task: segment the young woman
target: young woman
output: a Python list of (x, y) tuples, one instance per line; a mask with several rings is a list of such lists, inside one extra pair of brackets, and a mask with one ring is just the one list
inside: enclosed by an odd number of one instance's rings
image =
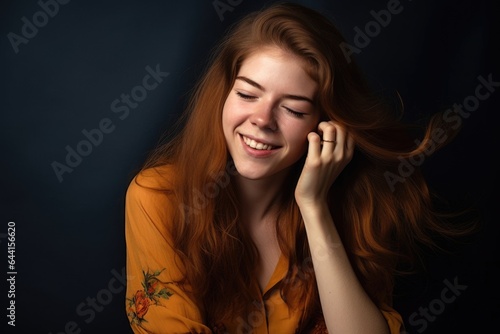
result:
[[(411, 162), (445, 144), (452, 136), (448, 120), (436, 114), (418, 141), (400, 120), (400, 115), (372, 94), (353, 62), (347, 60), (340, 45), (344, 40), (332, 23), (321, 14), (296, 4), (277, 4), (247, 16), (222, 40), (192, 97), (183, 128), (175, 139), (157, 149), (128, 187), (126, 199), (127, 284), (127, 313), (134, 333), (399, 333), (404, 327), (401, 315), (391, 306), (395, 275), (405, 262), (412, 259), (420, 244), (432, 244), (431, 233), (453, 235), (454, 231), (446, 229), (432, 207), (431, 195), (422, 176)], [(402, 161), (406, 162), (412, 169), (401, 168)]]

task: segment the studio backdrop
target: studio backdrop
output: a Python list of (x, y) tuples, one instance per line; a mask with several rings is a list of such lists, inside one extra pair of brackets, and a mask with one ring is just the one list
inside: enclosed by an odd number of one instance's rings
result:
[[(226, 0), (159, 1), (119, 0), (95, 1), (59, 0), (3, 0), (0, 4), (0, 114), (0, 201), (1, 333), (131, 333), (125, 310), (125, 283), (124, 197), (128, 184), (163, 135), (171, 135), (176, 131), (173, 125), (186, 105), (189, 93), (204, 69), (212, 49), (228, 28), (243, 16), (274, 1)], [(342, 47), (346, 56), (357, 62), (375, 90), (396, 101), (401, 98), (407, 119), (419, 122), (433, 113), (449, 109), (464, 128), (451, 144), (435, 154), (400, 167), (410, 174), (412, 166), (421, 166), (433, 189), (455, 207), (473, 207), (480, 215), (482, 224), (479, 232), (462, 243), (450, 245), (448, 253), (429, 253), (426, 259), (427, 271), (397, 281), (394, 307), (403, 315), (409, 333), (452, 333), (456, 331), (483, 332), (500, 316), (495, 274), (499, 268), (497, 203), (493, 199), (497, 189), (498, 165), (494, 157), (498, 154), (500, 77), (496, 33), (498, 17), (493, 9), (493, 1), (327, 0), (321, 1), (296, 1), (325, 13), (337, 24), (347, 41)]]

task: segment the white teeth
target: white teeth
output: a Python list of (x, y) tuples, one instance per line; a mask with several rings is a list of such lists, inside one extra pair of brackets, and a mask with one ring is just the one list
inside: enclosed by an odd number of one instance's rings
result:
[(247, 145), (252, 148), (259, 150), (270, 150), (274, 148), (273, 146), (266, 144), (261, 143), (249, 138), (242, 136), (245, 143)]

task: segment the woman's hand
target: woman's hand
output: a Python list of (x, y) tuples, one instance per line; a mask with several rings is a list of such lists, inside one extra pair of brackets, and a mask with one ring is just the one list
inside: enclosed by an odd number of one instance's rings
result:
[(309, 147), (305, 163), (297, 184), (295, 191), (295, 197), (299, 207), (303, 205), (317, 205), (319, 201), (326, 201), (328, 191), (337, 177), (352, 158), (354, 149), (354, 142), (352, 138), (342, 126), (332, 121), (322, 122), (318, 125), (318, 133), (312, 132), (308, 134)]

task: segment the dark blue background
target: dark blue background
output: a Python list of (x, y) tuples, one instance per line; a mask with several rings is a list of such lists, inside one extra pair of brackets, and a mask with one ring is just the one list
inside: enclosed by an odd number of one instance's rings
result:
[[(228, 27), (245, 14), (270, 2), (245, 0), (219, 17), (211, 1), (140, 1), (136, 0), (74, 1), (59, 6), (59, 11), (16, 53), (7, 36), (11, 32), (21, 36), (24, 16), (33, 23), (33, 15), (42, 9), (36, 1), (2, 1), (0, 5), (0, 89), (0, 197), (0, 262), (7, 273), (7, 222), (16, 221), (16, 328), (7, 326), (6, 274), (2, 274), (1, 325), (2, 333), (60, 333), (73, 320), (82, 333), (129, 333), (123, 285), (113, 278), (122, 273), (125, 263), (124, 222), (124, 194), (130, 180), (163, 133), (168, 132), (186, 103), (186, 97), (206, 63), (209, 52)], [(432, 188), (457, 207), (472, 205), (480, 212), (483, 224), (480, 232), (466, 243), (452, 246), (452, 254), (427, 254), (428, 272), (398, 281), (396, 308), (403, 314), (409, 333), (451, 333), (460, 329), (483, 333), (499, 315), (499, 296), (495, 281), (498, 270), (498, 220), (495, 216), (498, 166), (493, 158), (498, 152), (499, 92), (495, 92), (464, 121), (464, 129), (450, 146), (425, 161), (424, 169)], [(474, 93), (480, 75), (500, 81), (497, 63), (500, 58), (493, 44), (498, 38), (492, 1), (402, 1), (403, 9), (356, 57), (373, 86), (391, 97), (400, 92), (409, 119), (420, 120), (431, 114), (448, 108)], [(386, 9), (387, 1), (340, 1), (297, 1), (323, 11), (332, 17), (348, 41), (353, 41), (355, 25), (361, 28), (373, 19), (369, 11)], [(55, 161), (64, 163), (67, 145), (74, 148), (84, 137), (81, 131), (95, 129), (104, 118), (109, 118), (114, 127), (81, 163), (59, 181), (51, 165)], [(157, 66), (168, 75), (124, 120), (111, 110), (110, 103), (142, 82), (147, 66)], [(408, 324), (409, 316), (441, 296), (445, 278), (453, 283), (455, 277), (467, 288), (423, 329), (422, 325)], [(89, 299), (112, 296), (101, 309), (90, 312)], [(105, 294), (111, 281), (117, 293)]]

